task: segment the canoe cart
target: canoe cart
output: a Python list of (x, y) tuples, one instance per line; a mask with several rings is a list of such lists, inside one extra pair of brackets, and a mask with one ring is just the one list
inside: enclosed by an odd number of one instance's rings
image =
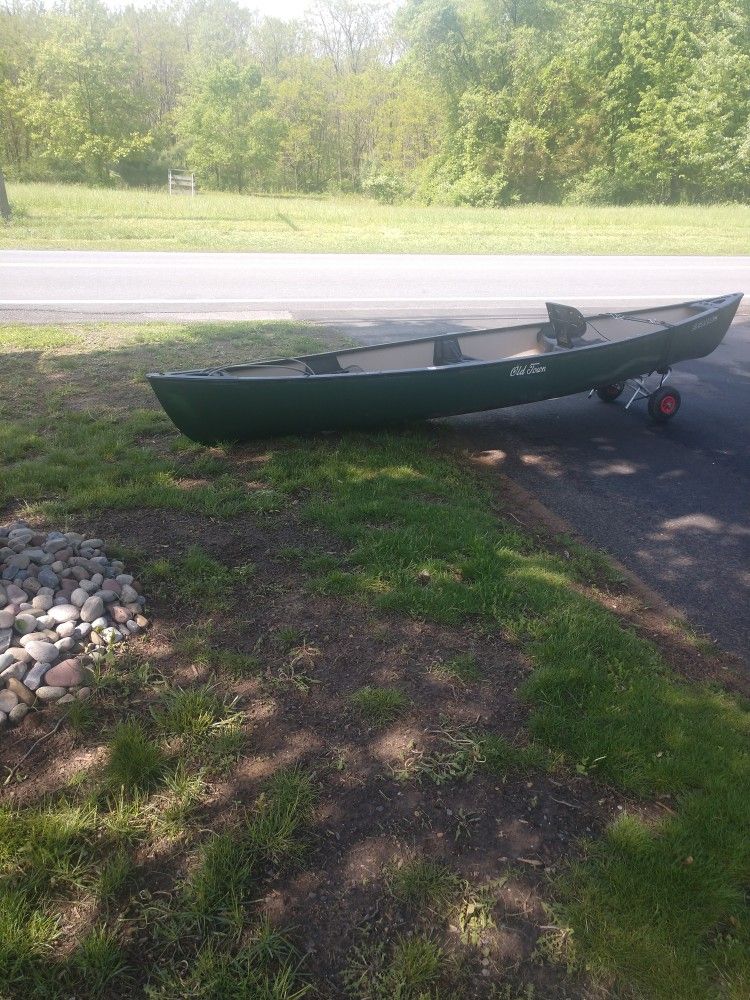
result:
[(627, 410), (638, 400), (647, 399), (650, 416), (659, 422), (671, 419), (680, 408), (680, 393), (667, 382), (673, 364), (708, 355), (723, 341), (742, 298), (741, 292), (720, 297), (632, 311), (603, 313), (587, 317), (571, 306), (547, 303), (548, 320), (516, 326), (455, 333), (289, 358), (256, 361), (224, 367), (151, 374), (146, 376), (165, 411), (184, 434), (200, 443), (237, 442), (279, 435), (378, 427), (535, 402), (587, 391), (608, 403), (628, 392)]

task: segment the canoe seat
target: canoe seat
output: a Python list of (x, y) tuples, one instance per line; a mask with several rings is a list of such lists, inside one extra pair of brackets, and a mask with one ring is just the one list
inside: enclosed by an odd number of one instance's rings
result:
[(468, 362), (476, 360), (476, 359), (463, 354), (461, 347), (458, 341), (457, 337), (444, 337), (434, 341), (433, 366), (444, 366)]
[(553, 339), (560, 348), (572, 348), (575, 340), (580, 340), (587, 332), (587, 321), (580, 311), (573, 307), (557, 303), (547, 302), (546, 306)]

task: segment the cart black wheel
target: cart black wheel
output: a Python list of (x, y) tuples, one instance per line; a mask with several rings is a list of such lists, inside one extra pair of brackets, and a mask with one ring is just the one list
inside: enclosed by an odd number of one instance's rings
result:
[(604, 402), (614, 402), (623, 392), (625, 388), (625, 383), (614, 383), (612, 384), (597, 388), (596, 392), (599, 398)]
[(679, 391), (674, 388), (662, 387), (650, 395), (648, 401), (648, 411), (650, 416), (657, 422), (666, 422), (674, 416), (680, 408), (681, 398)]

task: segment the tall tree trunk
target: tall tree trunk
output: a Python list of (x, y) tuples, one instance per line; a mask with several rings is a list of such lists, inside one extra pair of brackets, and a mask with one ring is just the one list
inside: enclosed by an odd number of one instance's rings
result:
[(0, 216), (6, 220), (10, 220), (11, 216), (11, 208), (9, 203), (2, 169), (0, 169)]

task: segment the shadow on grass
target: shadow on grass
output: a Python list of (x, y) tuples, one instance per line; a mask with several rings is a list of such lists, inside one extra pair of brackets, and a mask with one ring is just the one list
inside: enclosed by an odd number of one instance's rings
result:
[[(5, 467), (0, 504), (13, 511), (23, 502), (42, 517), (95, 516), (98, 511), (182, 511), (211, 538), (213, 517), (269, 517), (285, 509), (305, 550), (315, 532), (344, 546), (343, 558), (312, 571), (307, 585), (324, 600), (344, 596), (385, 615), (510, 636), (531, 658), (536, 669), (521, 691), (530, 706), (529, 726), (538, 744), (563, 755), (573, 768), (633, 794), (670, 796), (665, 820), (628, 818), (614, 825), (558, 883), (558, 918), (571, 928), (573, 954), (590, 967), (658, 997), (738, 996), (749, 977), (747, 949), (750, 799), (749, 718), (746, 706), (720, 692), (680, 684), (669, 675), (656, 649), (583, 592), (590, 564), (574, 553), (568, 560), (495, 517), (492, 497), (481, 480), (448, 458), (432, 433), (373, 434), (267, 444), (263, 449), (204, 449), (187, 443), (173, 431), (137, 380), (141, 367), (169, 367), (185, 341), (168, 335), (160, 343), (55, 355), (21, 352), (1, 357), (11, 372), (11, 392), (4, 396), (0, 439)], [(282, 764), (317, 768), (330, 749), (331, 726), (342, 728), (336, 752), (358, 760), (359, 783), (350, 788), (326, 774), (339, 803), (316, 827), (329, 876), (370, 863), (378, 871), (393, 849), (378, 838), (406, 837), (431, 847), (427, 832), (414, 833), (414, 801), (393, 806), (394, 828), (378, 830), (384, 769), (428, 727), (410, 731), (408, 715), (376, 735), (351, 733), (347, 697), (363, 684), (354, 663), (350, 677), (319, 706), (312, 683), (310, 698), (326, 716), (325, 726), (288, 716), (290, 694), (271, 688), (264, 749), (268, 776)], [(218, 798), (213, 816), (218, 822), (229, 802), (254, 798), (261, 786), (258, 774), (239, 766)], [(166, 626), (196, 612), (177, 588), (157, 610)], [(219, 588), (230, 587), (231, 607), (247, 621), (247, 582), (218, 574)], [(343, 822), (354, 805), (345, 843), (326, 841), (327, 819)], [(431, 675), (420, 680), (422, 697), (434, 710), (444, 685)], [(375, 905), (380, 886), (377, 875), (351, 897)], [(282, 900), (274, 911), (279, 918), (305, 914)], [(518, 836), (519, 850), (529, 850), (538, 832), (532, 829)], [(232, 566), (244, 565), (240, 532), (236, 533)], [(216, 358), (217, 340), (202, 344), (206, 364)], [(330, 913), (341, 899), (328, 886), (323, 901)], [(154, 665), (166, 671), (174, 662), (168, 647)], [(256, 602), (279, 592), (272, 578), (267, 592), (253, 591)], [(365, 682), (394, 683), (373, 669)], [(247, 336), (225, 350), (247, 353)], [(21, 919), (26, 935), (41, 913)], [(475, 801), (482, 784), (476, 777), (470, 795)], [(79, 851), (88, 850), (88, 835), (81, 835)], [(162, 580), (180, 582), (163, 567)], [(421, 784), (412, 783), (423, 809)]]

